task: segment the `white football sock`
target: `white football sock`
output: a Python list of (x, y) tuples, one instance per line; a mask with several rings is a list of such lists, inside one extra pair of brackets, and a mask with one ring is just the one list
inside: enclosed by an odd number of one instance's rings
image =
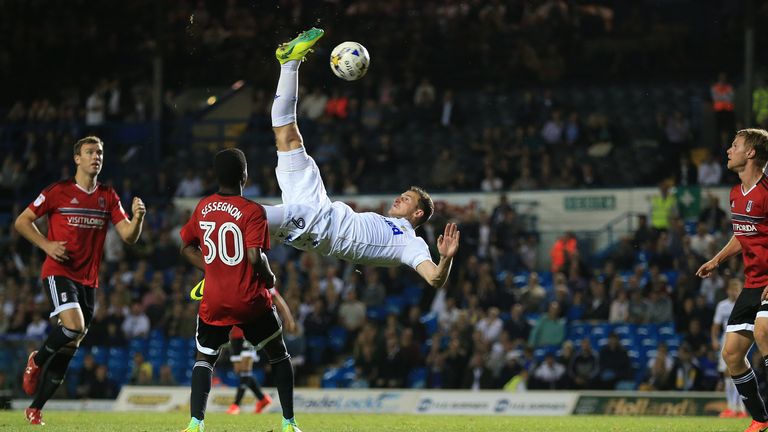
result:
[(296, 112), (298, 93), (298, 71), (301, 61), (297, 60), (291, 60), (281, 65), (281, 71), (274, 100), (271, 110), (272, 126), (277, 127), (286, 125), (296, 121)]

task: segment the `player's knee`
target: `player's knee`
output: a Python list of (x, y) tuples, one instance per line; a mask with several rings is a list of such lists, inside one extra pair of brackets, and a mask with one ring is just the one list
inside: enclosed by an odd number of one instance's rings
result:
[(754, 330), (754, 337), (759, 349), (764, 353), (765, 353), (768, 348), (768, 319), (762, 318), (757, 320), (756, 319)]
[(734, 349), (726, 345), (722, 351), (722, 357), (731, 372), (742, 369), (746, 367), (746, 363), (745, 358), (746, 353), (741, 350)]

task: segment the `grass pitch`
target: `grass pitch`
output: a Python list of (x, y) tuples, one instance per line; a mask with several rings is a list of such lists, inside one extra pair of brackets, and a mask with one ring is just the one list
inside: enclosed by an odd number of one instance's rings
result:
[[(751, 419), (722, 419), (707, 417), (618, 417), (596, 416), (542, 417), (516, 417), (438, 416), (354, 414), (297, 414), (298, 423), (304, 432), (406, 432), (527, 431), (610, 432), (637, 431), (679, 432), (686, 431), (742, 431), (749, 423)], [(82, 432), (93, 431), (122, 432), (181, 431), (188, 422), (188, 415), (184, 413), (127, 413), (44, 411), (46, 426), (42, 429), (28, 425), (24, 419), (23, 411), (0, 411), (0, 431), (30, 431), (45, 430), (67, 432)], [(280, 416), (275, 414), (261, 415), (243, 414), (236, 416), (216, 413), (206, 416), (206, 431), (217, 432), (252, 431), (259, 432), (280, 431)]]

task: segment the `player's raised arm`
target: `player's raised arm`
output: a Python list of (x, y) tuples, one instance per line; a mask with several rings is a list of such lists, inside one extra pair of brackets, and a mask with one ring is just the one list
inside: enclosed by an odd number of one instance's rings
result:
[(137, 242), (142, 231), (143, 220), (146, 213), (146, 209), (142, 200), (138, 197), (134, 197), (132, 203), (132, 219), (128, 220), (128, 219), (122, 221), (115, 225), (116, 230), (123, 241), (130, 244), (133, 244)]
[(460, 233), (455, 223), (448, 223), (445, 228), (444, 233), (438, 237), (437, 244), (440, 259), (438, 265), (431, 261), (424, 261), (416, 267), (416, 271), (421, 275), (423, 279), (433, 287), (440, 288), (444, 286), (448, 278), (452, 264), (453, 259), (457, 253), (459, 245)]

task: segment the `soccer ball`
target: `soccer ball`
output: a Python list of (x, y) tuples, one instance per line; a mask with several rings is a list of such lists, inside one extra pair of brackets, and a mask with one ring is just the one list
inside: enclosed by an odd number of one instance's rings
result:
[(336, 76), (347, 81), (354, 81), (363, 77), (366, 73), (369, 67), (370, 59), (367, 49), (362, 45), (356, 42), (346, 41), (336, 46), (332, 51), (330, 59), (330, 63), (331, 69)]

